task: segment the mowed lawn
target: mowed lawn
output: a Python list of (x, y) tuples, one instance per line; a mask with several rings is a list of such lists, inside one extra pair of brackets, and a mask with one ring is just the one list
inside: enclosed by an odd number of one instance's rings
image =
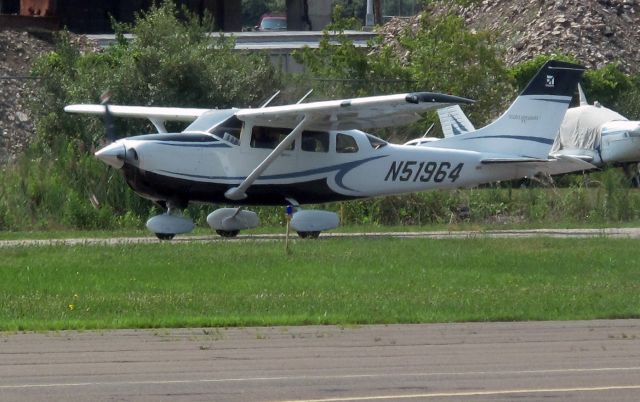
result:
[(325, 239), (293, 242), (290, 254), (286, 254), (281, 241), (222, 241), (206, 244), (176, 242), (144, 245), (100, 246), (17, 247), (0, 249), (0, 330), (20, 330), (278, 325), (322, 324), (409, 323), (467, 321), (542, 320), (640, 317), (640, 241), (628, 239), (553, 239), (549, 238), (499, 239), (438, 239)]

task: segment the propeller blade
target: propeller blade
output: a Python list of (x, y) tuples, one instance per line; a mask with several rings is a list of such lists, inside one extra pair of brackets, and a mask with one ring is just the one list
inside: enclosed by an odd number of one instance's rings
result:
[(105, 127), (105, 133), (108, 143), (114, 142), (118, 139), (116, 134), (114, 121), (113, 116), (109, 108), (109, 103), (111, 95), (109, 91), (105, 91), (100, 97), (101, 103), (105, 108), (105, 112), (103, 120)]
[(106, 135), (107, 140), (109, 143), (114, 142), (118, 139), (115, 131), (115, 127), (114, 123), (113, 116), (110, 111), (108, 104), (105, 104), (105, 111), (104, 120)]

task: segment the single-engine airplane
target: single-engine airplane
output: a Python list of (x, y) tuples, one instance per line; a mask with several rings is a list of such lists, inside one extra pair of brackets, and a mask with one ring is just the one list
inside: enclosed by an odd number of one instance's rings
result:
[[(244, 208), (251, 205), (294, 205), (338, 201), (443, 188), (461, 188), (499, 180), (520, 178), (530, 173), (530, 165), (545, 164), (551, 145), (584, 69), (578, 65), (550, 60), (538, 73), (501, 118), (471, 135), (461, 135), (439, 141), (436, 147), (418, 147), (392, 144), (359, 130), (404, 125), (419, 119), (418, 113), (451, 105), (470, 103), (468, 99), (442, 94), (423, 92), (255, 108), (216, 110), (106, 105), (68, 105), (66, 112), (148, 118), (160, 133), (118, 139), (96, 152), (96, 157), (122, 172), (131, 189), (167, 209), (167, 213), (150, 218), (146, 226), (162, 240), (193, 230), (193, 222), (179, 213), (191, 202), (219, 203), (233, 206), (215, 210), (207, 218), (208, 224), (221, 236), (235, 236), (241, 230), (259, 226), (257, 214)], [(338, 215), (328, 211), (297, 209), (290, 224), (302, 237), (317, 237), (321, 231), (338, 227)], [(193, 121), (182, 133), (167, 134), (163, 123), (170, 120)]]

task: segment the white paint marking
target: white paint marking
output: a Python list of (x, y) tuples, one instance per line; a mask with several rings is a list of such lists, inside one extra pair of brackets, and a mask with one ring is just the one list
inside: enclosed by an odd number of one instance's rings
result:
[(454, 372), (410, 373), (390, 374), (386, 373), (372, 374), (358, 374), (315, 376), (296, 376), (262, 377), (211, 379), (164, 380), (130, 381), (98, 382), (60, 383), (30, 384), (0, 385), (0, 390), (5, 389), (54, 388), (66, 388), (96, 386), (154, 385), (189, 384), (237, 382), (258, 382), (281, 381), (298, 381), (356, 379), (421, 377), (452, 376), (478, 376), (495, 375), (499, 376), (508, 375), (526, 375), (560, 373), (583, 373), (629, 371), (640, 371), (640, 366), (636, 367), (602, 368), (579, 368), (536, 370), (494, 371)]
[(506, 390), (484, 391), (448, 392), (400, 395), (372, 396), (337, 398), (319, 399), (310, 399), (286, 401), (281, 402), (342, 402), (363, 401), (386, 400), (413, 399), (438, 398), (452, 398), (482, 396), (509, 395), (530, 394), (553, 393), (588, 392), (599, 392), (619, 390), (633, 390), (640, 389), (640, 385), (631, 385), (627, 386), (590, 387), (578, 388), (560, 388), (538, 389), (524, 389)]

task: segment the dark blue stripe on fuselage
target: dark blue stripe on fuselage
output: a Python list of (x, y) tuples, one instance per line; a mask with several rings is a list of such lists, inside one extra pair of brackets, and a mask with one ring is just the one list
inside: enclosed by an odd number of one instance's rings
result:
[(249, 187), (246, 199), (234, 201), (228, 199), (223, 195), (232, 185), (222, 183), (202, 182), (182, 178), (178, 178), (141, 170), (132, 165), (125, 164), (123, 171), (126, 181), (132, 189), (145, 198), (156, 201), (161, 200), (176, 200), (241, 205), (286, 205), (290, 203), (289, 199), (293, 199), (302, 204), (331, 202), (356, 199), (362, 197), (346, 195), (333, 191), (327, 184), (327, 178), (307, 181), (302, 181), (290, 184), (255, 184)]
[[(389, 155), (382, 155), (345, 163), (342, 164), (313, 169), (292, 173), (260, 176), (259, 180), (276, 180), (302, 178), (313, 175), (338, 171), (335, 178), (336, 184), (342, 188), (349, 191), (357, 191), (344, 185), (343, 180), (345, 175), (351, 170), (367, 162), (381, 158), (387, 157)], [(238, 183), (247, 177), (215, 176), (199, 175), (175, 172), (164, 170), (160, 170), (161, 172), (169, 174), (197, 179), (204, 179), (213, 181), (218, 180), (232, 180), (238, 182)]]
[(176, 142), (154, 142), (157, 144), (176, 147), (189, 147), (212, 148), (231, 148), (231, 146), (227, 144), (219, 142), (205, 143), (198, 143)]
[(554, 140), (548, 138), (528, 136), (503, 135), (502, 135), (497, 135), (493, 136), (471, 136), (467, 138), (464, 138), (464, 140), (476, 140), (490, 138), (495, 138), (510, 139), (524, 141), (528, 141), (541, 143), (551, 145), (554, 143)]
[(535, 98), (534, 100), (546, 102), (551, 102), (563, 104), (569, 104), (571, 101), (571, 99), (547, 99)]

